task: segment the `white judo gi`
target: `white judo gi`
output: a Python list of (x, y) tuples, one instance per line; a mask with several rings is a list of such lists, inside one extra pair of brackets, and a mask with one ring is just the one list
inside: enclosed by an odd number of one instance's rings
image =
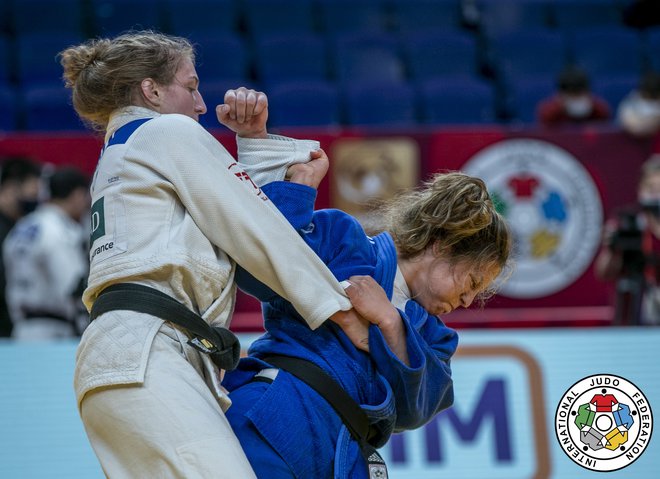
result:
[(85, 252), (86, 241), (84, 228), (57, 205), (45, 203), (19, 221), (11, 231), (3, 245), (4, 260), (7, 283), (5, 294), (13, 325), (12, 337), (19, 340), (45, 340), (77, 337), (79, 329), (84, 327), (79, 317), (83, 314), (80, 291), (88, 272), (88, 262)]
[[(145, 108), (129, 107), (112, 116), (92, 187), (92, 225), (89, 284), (83, 299), (89, 309), (101, 290), (114, 283), (141, 283), (170, 295), (214, 325), (228, 326), (235, 302), (234, 260), (273, 290), (290, 300), (314, 329), (336, 311), (350, 309), (350, 304), (339, 283), (217, 140), (192, 119), (178, 114), (161, 115)], [(184, 332), (156, 317), (129, 311), (113, 311), (100, 316), (86, 329), (77, 352), (75, 390), (86, 431), (108, 477), (143, 477), (228, 478), (255, 477), (222, 411), (231, 403), (219, 383), (219, 374), (209, 357), (188, 345)], [(282, 163), (282, 178), (287, 164), (309, 160), (309, 154), (319, 143), (272, 136), (267, 139), (238, 139), (239, 155), (251, 164), (267, 161)], [(124, 139), (121, 127), (139, 119), (151, 118)]]

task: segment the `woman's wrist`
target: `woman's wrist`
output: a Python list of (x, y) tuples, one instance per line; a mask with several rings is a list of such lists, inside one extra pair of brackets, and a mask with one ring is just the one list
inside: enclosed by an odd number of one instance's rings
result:
[(392, 352), (398, 357), (400, 361), (409, 366), (409, 360), (407, 352), (406, 335), (402, 320), (399, 315), (396, 321), (390, 320), (386, 320), (382, 321), (377, 325), (381, 332), (385, 341)]
[(242, 131), (236, 131), (237, 136), (241, 138), (254, 139), (269, 139), (267, 131), (265, 128), (259, 131), (248, 131), (250, 130)]

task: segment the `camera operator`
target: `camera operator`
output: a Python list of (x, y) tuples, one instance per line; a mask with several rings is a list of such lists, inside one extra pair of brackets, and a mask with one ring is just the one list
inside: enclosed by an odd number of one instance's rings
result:
[(615, 323), (628, 325), (651, 324), (660, 325), (660, 155), (654, 155), (642, 165), (637, 194), (638, 204), (631, 208), (620, 210), (618, 214), (606, 222), (603, 245), (595, 263), (595, 272), (599, 279), (616, 281), (616, 302)]

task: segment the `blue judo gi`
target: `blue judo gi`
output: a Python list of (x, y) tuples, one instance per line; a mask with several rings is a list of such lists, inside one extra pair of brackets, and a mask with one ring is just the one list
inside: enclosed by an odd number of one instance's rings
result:
[[(238, 286), (262, 301), (266, 333), (254, 342), (236, 370), (226, 373), (222, 384), (230, 391), (232, 405), (227, 412), (227, 417), (256, 473), (259, 478), (368, 478), (367, 467), (357, 443), (332, 407), (317, 393), (303, 382), (282, 370), (271, 384), (253, 381), (255, 373), (270, 366), (260, 359), (270, 354), (293, 356), (308, 360), (322, 368), (360, 404), (380, 433), (374, 447), (383, 446), (392, 432), (421, 427), (440, 411), (453, 405), (450, 359), (457, 347), (457, 334), (411, 299), (400, 314), (405, 326), (410, 367), (403, 364), (391, 351), (377, 326), (371, 324), (369, 332), (369, 354), (357, 350), (335, 323), (327, 321), (315, 331), (311, 330), (290, 303), (240, 269), (236, 275)], [(314, 210), (316, 190), (307, 186), (286, 182), (274, 182), (264, 187), (264, 191), (340, 281), (355, 275), (370, 275), (380, 284), (391, 299), (397, 264), (397, 255), (393, 240), (387, 232), (370, 238), (354, 218), (339, 210)]]

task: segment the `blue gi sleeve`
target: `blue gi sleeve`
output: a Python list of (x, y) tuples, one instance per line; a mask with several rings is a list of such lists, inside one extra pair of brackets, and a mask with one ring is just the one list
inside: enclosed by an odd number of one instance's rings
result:
[(305, 230), (312, 222), (317, 194), (317, 190), (308, 186), (295, 183), (278, 181), (266, 185), (262, 187), (263, 191), (294, 228), (296, 231)]
[[(262, 188), (264, 192), (285, 217), (300, 234), (303, 239), (328, 267), (339, 281), (346, 279), (352, 275), (374, 275), (375, 252), (359, 222), (345, 212), (335, 209), (313, 210), (316, 197), (316, 190), (308, 186), (289, 182), (278, 181), (270, 183)], [(277, 295), (241, 268), (237, 266), (236, 281), (239, 288), (263, 301), (272, 301)]]
[(414, 301), (408, 301), (405, 312), (400, 312), (406, 332), (406, 342), (410, 366), (406, 365), (391, 351), (378, 327), (371, 324), (369, 341), (370, 353), (379, 372), (385, 377), (392, 387), (395, 397), (397, 413), (396, 430), (416, 429), (426, 423), (442, 410), (451, 406), (454, 399), (450, 365), (450, 360), (456, 349), (458, 340), (457, 333), (444, 325), (439, 318), (428, 313)]

